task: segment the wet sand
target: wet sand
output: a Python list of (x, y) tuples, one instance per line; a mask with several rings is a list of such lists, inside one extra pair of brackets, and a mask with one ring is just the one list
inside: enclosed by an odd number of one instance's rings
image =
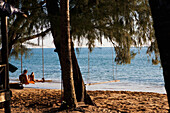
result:
[[(60, 107), (61, 103), (59, 103), (59, 101), (61, 97), (61, 92), (60, 90), (50, 89), (36, 89), (24, 88), (26, 89), (18, 90), (12, 89), (12, 94), (11, 109), (12, 113), (19, 113), (23, 112), (28, 113), (45, 113), (62, 112), (60, 113), (67, 112), (77, 113), (81, 112), (102, 113), (123, 113), (121, 112), (128, 113), (133, 113), (131, 112), (138, 113), (136, 112), (143, 113), (141, 112), (148, 113), (155, 113), (159, 112), (164, 113), (168, 113), (169, 106), (168, 108), (168, 106), (166, 94), (153, 93), (145, 92), (140, 92), (120, 91), (88, 91), (88, 93), (91, 97), (94, 102), (95, 102), (96, 106), (92, 106), (90, 105), (78, 108), (73, 111), (59, 111), (58, 108)], [(4, 111), (0, 108), (0, 112)]]

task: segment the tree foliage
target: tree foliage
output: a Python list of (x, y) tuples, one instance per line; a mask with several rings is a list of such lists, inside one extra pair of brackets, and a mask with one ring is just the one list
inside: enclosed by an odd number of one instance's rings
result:
[[(119, 64), (130, 63), (131, 59), (137, 54), (130, 50), (131, 46), (139, 47), (146, 44), (150, 41), (151, 45), (148, 49), (147, 53), (150, 55), (151, 53), (155, 53), (155, 57), (152, 62), (156, 64), (159, 63), (159, 56), (157, 46), (155, 40), (152, 24), (152, 20), (148, 3), (148, 0), (80, 0), (70, 0), (70, 5), (71, 37), (75, 40), (76, 38), (80, 44), (83, 39), (89, 40), (87, 44), (91, 52), (93, 47), (95, 47), (95, 41), (98, 40), (102, 44), (103, 38), (113, 43), (117, 55), (115, 61)], [(36, 37), (44, 35), (50, 31), (48, 28), (50, 27), (48, 17), (52, 17), (50, 18), (57, 20), (55, 24), (56, 26), (56, 31), (59, 31), (60, 31), (60, 27), (58, 26), (60, 22), (60, 15), (61, 17), (60, 11), (59, 0), (57, 0), (58, 4), (56, 7), (57, 11), (54, 18), (54, 15), (47, 15), (47, 11), (45, 5), (46, 5), (45, 1), (39, 0), (16, 0), (14, 4), (18, 8), (25, 12), (28, 16), (28, 18), (21, 17), (16, 15), (9, 18), (9, 44), (10, 48), (14, 47), (15, 49), (15, 44), (23, 42)], [(57, 32), (58, 40), (60, 39), (60, 34)], [(56, 40), (55, 40), (55, 41), (60, 42)]]
[[(147, 0), (106, 0), (108, 1), (100, 0), (96, 0), (95, 2), (90, 0), (87, 0), (83, 2), (77, 2), (78, 5), (75, 6), (72, 11), (71, 22), (72, 35), (74, 39), (78, 39), (80, 43), (82, 39), (86, 38), (88, 41), (88, 45), (90, 49), (95, 46), (95, 40), (99, 40), (102, 44), (102, 38), (104, 38), (112, 42), (117, 54), (116, 60), (118, 64), (129, 63), (130, 63), (131, 59), (134, 58), (135, 53), (132, 51), (130, 51), (130, 47), (134, 46), (139, 47), (143, 45), (148, 43), (149, 40), (153, 43), (151, 44), (156, 44), (154, 35), (153, 31), (152, 22), (150, 11)], [(150, 46), (147, 52), (150, 53), (154, 51), (150, 51), (152, 46)], [(158, 58), (157, 51), (155, 51), (156, 53), (156, 58)]]
[[(16, 61), (17, 60), (20, 60), (19, 54), (23, 56), (24, 54), (25, 58), (25, 59), (30, 57), (33, 53), (32, 53), (30, 48), (28, 48), (24, 45), (19, 44), (15, 44), (15, 48), (13, 48), (12, 52), (10, 54), (11, 56), (15, 56)], [(22, 47), (21, 48), (21, 46), (22, 46)]]
[[(20, 15), (12, 15), (8, 20), (8, 28), (9, 48), (9, 52), (13, 51), (11, 55), (15, 54), (16, 57), (19, 52), (18, 46), (19, 48), (18, 44), (25, 42), (31, 39), (36, 38), (39, 36), (43, 36), (47, 34), (49, 32), (48, 28), (49, 28), (49, 23), (47, 17), (47, 13), (46, 8), (43, 4), (45, 3), (41, 0), (8, 0), (8, 2), (21, 10), (29, 17), (26, 18)], [(27, 54), (28, 52), (29, 51), (25, 52), (23, 52)], [(29, 49), (25, 49), (25, 51), (27, 50)], [(47, 30), (48, 32), (46, 32)], [(18, 51), (16, 51), (17, 49)], [(12, 49), (13, 48), (15, 49)], [(15, 52), (17, 53), (14, 53)]]

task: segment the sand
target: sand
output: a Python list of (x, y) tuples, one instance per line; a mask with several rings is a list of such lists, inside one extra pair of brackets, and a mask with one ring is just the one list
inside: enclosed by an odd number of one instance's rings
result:
[[(145, 92), (140, 92), (120, 91), (88, 91), (89, 94), (97, 106), (92, 106), (90, 105), (78, 108), (73, 111), (58, 111), (59, 106), (60, 107), (61, 103), (59, 103), (59, 101), (61, 97), (61, 92), (60, 90), (50, 89), (32, 89), (24, 88), (26, 89), (18, 90), (12, 89), (12, 94), (11, 109), (12, 113), (41, 113), (52, 113), (59, 112), (64, 113), (69, 112), (74, 113), (85, 112), (98, 113), (133, 113), (131, 112), (138, 113), (168, 113), (169, 106), (168, 108), (168, 106), (166, 94), (151, 93)], [(5, 109), (0, 109), (0, 113), (1, 112)]]

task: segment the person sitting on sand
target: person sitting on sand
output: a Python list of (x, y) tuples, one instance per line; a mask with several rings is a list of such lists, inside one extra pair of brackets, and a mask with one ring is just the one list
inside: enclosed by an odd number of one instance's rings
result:
[(19, 77), (19, 79), (22, 84), (26, 84), (26, 85), (30, 83), (34, 84), (36, 82), (32, 81), (29, 81), (27, 77), (27, 72), (29, 71), (25, 70), (23, 72)]
[(29, 81), (34, 81), (35, 83), (34, 72), (33, 72), (29, 75), (28, 76)]

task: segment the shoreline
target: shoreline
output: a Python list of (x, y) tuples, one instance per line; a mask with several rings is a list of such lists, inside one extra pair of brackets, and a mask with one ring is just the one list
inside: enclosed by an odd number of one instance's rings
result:
[[(142, 84), (136, 84), (125, 82), (127, 83), (123, 82), (118, 82), (116, 83), (102, 84), (94, 85), (86, 86), (86, 90), (93, 91), (99, 90), (104, 91), (127, 91), (142, 92), (153, 92), (155, 93), (166, 94), (166, 92), (164, 86), (150, 86)], [(61, 83), (38, 83), (34, 84), (24, 85), (25, 88), (29, 88), (44, 89), (56, 89), (60, 90), (61, 88)]]
[[(88, 93), (97, 106), (93, 106), (89, 105), (78, 110), (80, 112), (88, 112), (86, 113), (95, 112), (107, 112), (105, 113), (112, 112), (114, 113), (119, 112), (161, 112), (168, 113), (168, 108), (169, 110), (166, 94), (162, 94), (150, 92), (146, 92), (126, 91), (100, 91), (102, 90), (91, 91), (87, 90)], [(20, 90), (16, 89), (10, 89), (12, 90), (11, 107), (11, 111), (12, 113), (23, 112), (30, 112), (35, 113), (40, 112), (38, 113), (51, 112), (58, 112), (65, 113), (68, 111), (57, 111), (61, 104), (59, 101), (61, 97), (61, 90), (57, 89), (41, 89), (29, 88), (25, 88)], [(69, 111), (72, 112), (76, 112), (74, 111)]]

